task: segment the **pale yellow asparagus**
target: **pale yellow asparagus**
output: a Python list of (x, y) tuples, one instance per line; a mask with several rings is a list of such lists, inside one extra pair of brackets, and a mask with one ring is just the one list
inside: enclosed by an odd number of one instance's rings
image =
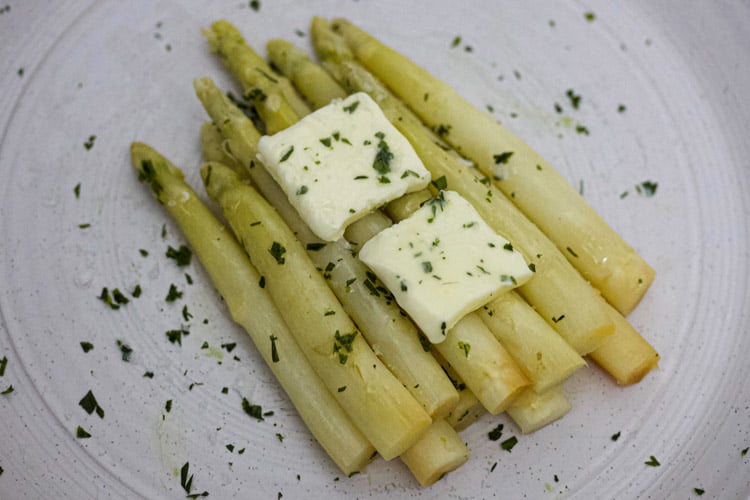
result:
[(421, 486), (431, 485), (440, 479), (447, 473), (454, 470), (464, 464), (468, 459), (469, 451), (467, 446), (455, 430), (444, 420), (438, 420), (432, 424), (428, 430), (418, 442), (399, 457), (405, 463)]
[[(232, 125), (229, 127), (218, 126), (226, 136), (226, 143), (242, 165), (255, 165), (247, 170), (256, 186), (267, 200), (271, 201), (280, 215), (305, 245), (309, 256), (317, 267), (325, 272), (328, 277), (327, 282), (348, 313), (355, 321), (368, 341), (387, 365), (430, 415), (437, 418), (448, 413), (459, 397), (439, 366), (429, 354), (424, 351), (416, 329), (408, 319), (403, 317), (399, 308), (384, 296), (380, 297), (373, 294), (374, 285), (365, 266), (353, 256), (351, 250), (340, 244), (326, 244), (315, 237), (290, 204), (278, 185), (260, 163), (254, 162), (259, 135), (247, 117), (238, 118), (226, 107), (234, 105), (213, 84), (209, 79), (196, 80), (196, 92), (215, 123)], [(334, 266), (328, 271), (324, 271), (330, 263)], [(366, 217), (359, 222), (366, 223)]]
[(140, 180), (148, 185), (161, 204), (177, 222), (191, 247), (210, 277), (219, 294), (223, 297), (233, 319), (245, 329), (309, 429), (331, 458), (346, 475), (362, 470), (371, 459), (375, 449), (353, 423), (314, 371), (286, 326), (283, 317), (265, 290), (257, 286), (260, 276), (229, 230), (217, 220), (184, 180), (182, 171), (153, 149), (143, 143), (134, 143), (131, 147), (131, 158)]
[(527, 219), (489, 182), (434, 143), (434, 137), (402, 103), (396, 99), (362, 67), (351, 61), (329, 61), (329, 66), (335, 65), (343, 81), (356, 90), (368, 92), (379, 105), (389, 119), (411, 143), (434, 178), (445, 177), (448, 188), (458, 192), (472, 203), (486, 222), (497, 232), (508, 239), (516, 249), (520, 250), (535, 269), (535, 276), (519, 288), (519, 292), (566, 341), (581, 355), (594, 351), (615, 330), (603, 300), (593, 288), (581, 277), (543, 233)]
[(314, 109), (325, 106), (335, 99), (342, 99), (348, 95), (329, 74), (318, 65), (312, 62), (306, 52), (287, 41), (278, 39), (267, 42), (267, 51), (270, 62), (286, 77), (290, 80)]
[[(288, 80), (274, 73), (263, 58), (258, 55), (245, 41), (238, 29), (226, 20), (221, 20), (213, 23), (210, 28), (203, 31), (211, 48), (240, 83), (244, 91), (244, 98), (253, 103), (266, 125), (268, 134), (285, 128), (287, 122), (296, 120), (309, 113), (309, 107), (299, 98)], [(296, 103), (293, 107), (290, 102)]]
[(609, 310), (615, 325), (615, 332), (602, 347), (591, 353), (590, 357), (614, 377), (619, 385), (629, 385), (637, 383), (652, 370), (658, 367), (660, 357), (658, 353), (633, 327), (618, 311), (610, 306)]
[(557, 386), (548, 389), (540, 394), (533, 391), (527, 391), (520, 395), (507, 410), (508, 414), (525, 434), (531, 433), (561, 418), (569, 412), (572, 407), (563, 390), (562, 386)]
[(521, 139), (486, 113), (469, 103), (447, 84), (432, 75), (405, 56), (388, 47), (367, 33), (345, 20), (336, 20), (333, 28), (342, 34), (359, 61), (401, 98), (429, 126), (445, 130), (444, 139), (473, 161), (557, 246), (575, 268), (600, 291), (606, 299), (625, 315), (629, 314), (642, 298), (655, 276), (654, 270), (604, 221), (567, 180)]

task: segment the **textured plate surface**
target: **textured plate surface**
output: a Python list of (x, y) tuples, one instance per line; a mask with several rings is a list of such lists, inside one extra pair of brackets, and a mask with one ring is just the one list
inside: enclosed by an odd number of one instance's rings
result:
[[(195, 492), (209, 491), (211, 498), (546, 498), (691, 498), (701, 488), (709, 498), (748, 498), (750, 492), (750, 420), (749, 251), (750, 221), (750, 58), (750, 5), (747, 1), (681, 2), (670, 0), (590, 4), (583, 2), (395, 2), (261, 0), (258, 11), (241, 1), (14, 1), (0, 2), (0, 336), (0, 359), (8, 358), (0, 392), (12, 385), (15, 391), (0, 396), (0, 498), (185, 498), (178, 471), (187, 461)], [(467, 465), (430, 488), (420, 490), (399, 461), (376, 461), (358, 476), (344, 478), (312, 440), (245, 334), (232, 324), (199, 262), (182, 269), (164, 256), (167, 247), (183, 244), (182, 236), (130, 171), (127, 146), (135, 139), (150, 143), (187, 171), (189, 181), (198, 188), (198, 129), (205, 116), (192, 91), (192, 78), (211, 75), (226, 90), (235, 87), (204, 42), (199, 30), (222, 16), (236, 23), (259, 52), (270, 37), (283, 37), (309, 48), (308, 23), (313, 15), (348, 17), (452, 84), (462, 94), (512, 128), (555, 164), (618, 231), (658, 270), (657, 281), (630, 320), (662, 354), (661, 368), (635, 387), (618, 388), (594, 366), (577, 373), (565, 387), (575, 409), (562, 420), (520, 440), (510, 454), (485, 437), (501, 421), (508, 437), (519, 432), (505, 417), (484, 418), (461, 434), (473, 452)], [(143, 294), (115, 312), (96, 299), (103, 287), (131, 292), (139, 284)], [(248, 417), (240, 408), (243, 397), (275, 413), (260, 423)], [(78, 403), (90, 389), (105, 415), (87, 414)], [(179, 345), (170, 343), (163, 332), (185, 326), (190, 332)], [(646, 180), (659, 185), (654, 196), (640, 196), (635, 187)], [(174, 304), (163, 300), (173, 282), (185, 295)], [(571, 106), (567, 89), (583, 97), (577, 110)], [(118, 340), (133, 349), (124, 363)], [(76, 438), (78, 425), (92, 437)], [(644, 465), (654, 455), (660, 467)], [(86, 354), (80, 342), (95, 346)]]

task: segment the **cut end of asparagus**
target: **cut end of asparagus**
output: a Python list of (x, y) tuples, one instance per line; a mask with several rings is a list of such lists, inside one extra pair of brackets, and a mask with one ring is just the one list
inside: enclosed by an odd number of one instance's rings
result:
[(431, 485), (443, 477), (449, 472), (456, 469), (468, 461), (469, 450), (461, 438), (453, 428), (442, 419), (433, 423), (420, 440), (408, 450), (401, 454), (400, 458), (408, 467), (421, 486)]

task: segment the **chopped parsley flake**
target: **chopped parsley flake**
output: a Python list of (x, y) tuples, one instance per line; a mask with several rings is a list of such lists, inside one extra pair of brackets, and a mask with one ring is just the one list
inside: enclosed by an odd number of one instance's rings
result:
[(80, 198), (80, 195), (81, 183), (77, 183), (73, 190), (76, 199)]
[(553, 317), (551, 318), (554, 323), (557, 323), (565, 318), (565, 316), (564, 314), (557, 317)]
[(496, 165), (499, 164), (507, 164), (509, 160), (515, 152), (510, 152), (505, 152), (498, 154), (493, 155), (493, 158)]
[(104, 419), (104, 410), (101, 408), (91, 390), (89, 390), (83, 398), (79, 401), (79, 405), (90, 415), (95, 412), (100, 418)]
[(693, 492), (694, 491), (696, 495), (701, 496), (705, 493), (705, 490), (701, 488), (693, 488)]
[(142, 293), (142, 289), (140, 285), (138, 283), (134, 288), (131, 294), (133, 298), (138, 298), (140, 297)]
[(374, 135), (379, 139), (377, 146), (378, 150), (372, 165), (373, 169), (383, 176), (387, 174), (391, 171), (390, 164), (394, 156), (388, 145), (384, 140), (385, 135), (381, 132), (379, 132)]
[(84, 429), (79, 425), (76, 430), (76, 437), (80, 439), (90, 438), (91, 434)]
[(584, 18), (589, 22), (593, 22), (596, 18), (596, 16), (594, 12), (589, 11), (584, 13)]
[(651, 455), (649, 460), (643, 463), (646, 465), (653, 467), (657, 467), (661, 465), (660, 463), (655, 456)]
[(452, 41), (451, 43), (451, 47), (454, 48), (460, 45), (462, 38), (461, 36), (455, 36)]
[(92, 149), (94, 145), (94, 143), (96, 139), (96, 135), (90, 135), (88, 139), (84, 144), (85, 149), (88, 150)]
[(638, 194), (646, 197), (650, 197), (655, 195), (658, 185), (658, 183), (650, 181), (645, 181), (635, 186), (636, 190)]
[(165, 254), (167, 258), (175, 260), (176, 264), (180, 267), (188, 266), (191, 261), (192, 253), (190, 249), (185, 245), (181, 245), (179, 249), (175, 249), (171, 246), (169, 246)]
[(130, 357), (133, 351), (131, 347), (118, 339), (115, 344), (120, 348), (122, 361), (126, 362), (130, 362)]
[(448, 186), (447, 180), (445, 176), (444, 175), (440, 177), (431, 182), (434, 187), (438, 190), (446, 190)]
[(4, 376), (8, 361), (7, 356), (3, 356), (3, 357), (0, 361), (0, 377)]
[(566, 96), (569, 98), (571, 105), (574, 109), (579, 109), (582, 97), (579, 95), (575, 94), (574, 90), (569, 88), (566, 92)]
[(189, 462), (186, 462), (182, 467), (180, 471), (180, 483), (183, 488), (187, 494), (186, 498), (191, 499), (195, 499), (201, 497), (206, 497), (209, 495), (207, 491), (200, 493), (191, 493), (193, 480), (193, 475), (189, 473)]
[[(141, 167), (139, 171), (138, 180), (141, 182), (145, 182), (149, 184), (152, 190), (157, 197), (159, 196), (163, 189), (161, 185), (158, 181), (156, 171), (151, 160), (143, 160), (141, 163)], [(162, 226), (162, 237), (165, 237), (166, 233), (166, 227)]]
[(514, 436), (505, 440), (501, 443), (501, 448), (506, 451), (510, 452), (517, 443), (518, 442), (517, 438)]
[(343, 107), (343, 110), (351, 114), (356, 110), (360, 102), (358, 101), (354, 101), (354, 102), (347, 106)]
[(279, 163), (283, 163), (284, 162), (290, 158), (294, 151), (294, 146), (292, 145), (288, 151), (280, 158)]
[(246, 398), (242, 398), (242, 409), (250, 416), (255, 418), (259, 421), (264, 421), (264, 416), (261, 405), (254, 405), (249, 402)]
[(221, 344), (221, 347), (227, 351), (229, 353), (231, 353), (235, 348), (237, 344), (234, 342), (230, 343), (225, 343)]
[(255, 11), (259, 11), (260, 7), (260, 1), (258, 0), (250, 0), (249, 5), (250, 8)]
[(430, 273), (433, 271), (433, 267), (430, 261), (425, 261), (421, 263), (422, 269), (425, 273)]
[(15, 389), (14, 388), (12, 384), (6, 388), (6, 389), (1, 392), (0, 391), (0, 395), (8, 395), (14, 392)]
[(275, 363), (279, 362), (279, 357), (277, 349), (276, 342), (279, 339), (275, 336), (270, 334), (271, 348), (272, 362)]
[(463, 350), (464, 354), (467, 359), (471, 348), (471, 345), (462, 341), (458, 341), (458, 348), (459, 350)]
[(306, 250), (311, 251), (318, 251), (325, 247), (327, 243), (309, 243), (307, 244), (306, 245)]
[(111, 296), (108, 288), (104, 287), (101, 292), (98, 298), (110, 307), (111, 309), (116, 310), (129, 302), (129, 299), (117, 288), (113, 289)]
[(165, 333), (169, 341), (174, 344), (175, 343), (181, 345), (182, 337), (189, 334), (189, 331), (183, 328), (178, 329), (170, 330)]
[(170, 413), (172, 408), (173, 400), (169, 399), (171, 400), (167, 400), (165, 404), (165, 411), (168, 413)]
[(570, 247), (566, 247), (566, 249), (572, 256), (577, 258), (578, 256), (576, 252), (571, 248)]
[(620, 437), (621, 436), (621, 432), (619, 431), (617, 432), (611, 436), (611, 440), (616, 442)]
[(186, 305), (184, 305), (182, 311), (182, 315), (185, 322), (188, 322), (193, 316), (188, 310), (188, 306)]
[(502, 432), (504, 428), (504, 424), (500, 423), (502, 424), (499, 424), (487, 434), (490, 441), (496, 441), (500, 439), (502, 435)]
[(278, 242), (274, 241), (269, 251), (279, 265), (283, 265), (285, 263), (285, 259), (284, 255), (286, 251), (285, 247)]
[(178, 290), (175, 284), (171, 284), (167, 295), (164, 300), (168, 302), (173, 302), (179, 299), (183, 296), (183, 292)]
[(355, 330), (350, 333), (343, 335), (337, 330), (334, 335), (333, 353), (338, 355), (340, 364), (346, 364), (348, 357), (348, 353), (351, 353), (353, 349), (353, 343), (359, 332)]

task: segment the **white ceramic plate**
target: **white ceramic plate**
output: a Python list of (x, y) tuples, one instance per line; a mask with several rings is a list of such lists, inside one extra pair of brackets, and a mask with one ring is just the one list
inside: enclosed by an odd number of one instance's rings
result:
[[(12, 385), (15, 392), (0, 396), (0, 498), (185, 498), (178, 471), (188, 461), (194, 492), (208, 491), (211, 498), (550, 498), (693, 498), (698, 487), (710, 498), (747, 498), (750, 494), (750, 428), (749, 243), (750, 189), (749, 171), (750, 5), (747, 1), (683, 2), (441, 2), (261, 0), (258, 12), (242, 1), (14, 1), (0, 2), (0, 358), (8, 359), (0, 390)], [(430, 488), (420, 489), (399, 462), (377, 460), (361, 475), (344, 478), (311, 438), (244, 333), (234, 326), (197, 261), (186, 268), (194, 283), (164, 255), (167, 246), (184, 243), (175, 226), (136, 179), (129, 165), (128, 144), (135, 139), (149, 142), (186, 170), (191, 183), (198, 187), (199, 125), (206, 118), (190, 86), (193, 77), (212, 76), (223, 88), (234, 88), (231, 80), (207, 48), (199, 30), (222, 16), (235, 22), (259, 51), (270, 37), (285, 37), (309, 48), (307, 26), (313, 14), (348, 17), (448, 81), (478, 106), (486, 107), (546, 156), (658, 271), (657, 280), (631, 320), (662, 354), (661, 368), (635, 387), (619, 388), (594, 366), (578, 374), (565, 386), (575, 408), (567, 417), (531, 436), (521, 436), (510, 454), (485, 436), (500, 421), (509, 436), (519, 433), (504, 416), (484, 419), (462, 433), (472, 452), (469, 463)], [(140, 283), (144, 295), (115, 312), (96, 299), (103, 287), (131, 290)], [(261, 423), (250, 418), (241, 409), (242, 396), (275, 413)], [(105, 416), (87, 415), (78, 401), (91, 389)], [(191, 330), (180, 346), (169, 343), (163, 332), (185, 325)], [(640, 196), (634, 186), (644, 181), (659, 183), (654, 197)], [(171, 282), (185, 293), (176, 305), (163, 301)], [(129, 362), (122, 362), (118, 339), (134, 349)], [(571, 109), (567, 88), (582, 96), (580, 109)], [(92, 435), (87, 440), (75, 437), (78, 425)], [(95, 346), (86, 354), (79, 344), (85, 341)], [(653, 454), (660, 467), (644, 465)], [(237, 343), (231, 354), (219, 345)], [(580, 123), (591, 135), (575, 133)]]

